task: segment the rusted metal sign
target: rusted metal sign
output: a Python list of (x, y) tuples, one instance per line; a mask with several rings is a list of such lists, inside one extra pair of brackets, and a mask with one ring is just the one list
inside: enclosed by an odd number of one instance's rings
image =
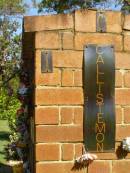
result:
[(99, 32), (106, 32), (106, 21), (105, 12), (103, 11), (97, 11), (96, 16), (96, 31)]
[(52, 56), (52, 52), (50, 51), (42, 51), (41, 54), (41, 72), (44, 73), (52, 73), (53, 71), (53, 67)]
[(113, 151), (115, 147), (115, 100), (114, 102), (115, 94), (115, 65), (114, 50), (113, 46), (109, 45), (108, 46), (104, 45), (96, 45), (90, 44), (85, 47), (84, 52), (84, 107), (84, 141), (86, 150), (96, 152), (106, 152)]

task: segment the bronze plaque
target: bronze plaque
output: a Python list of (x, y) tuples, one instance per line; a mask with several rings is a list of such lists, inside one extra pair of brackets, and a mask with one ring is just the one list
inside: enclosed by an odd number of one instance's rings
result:
[(115, 146), (115, 64), (114, 49), (112, 45), (100, 45), (88, 44), (84, 49), (84, 141), (86, 150), (93, 152), (110, 152), (114, 150)]

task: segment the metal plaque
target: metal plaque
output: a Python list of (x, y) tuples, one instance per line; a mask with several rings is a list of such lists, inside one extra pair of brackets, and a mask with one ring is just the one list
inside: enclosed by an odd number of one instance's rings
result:
[(52, 52), (50, 51), (42, 51), (41, 54), (41, 72), (44, 73), (52, 73), (53, 71), (52, 56)]
[(84, 141), (86, 150), (93, 152), (106, 152), (113, 151), (115, 147), (115, 63), (114, 50), (113, 46), (109, 45), (98, 45), (88, 44), (84, 49)]
[(96, 20), (96, 31), (99, 32), (106, 32), (106, 21), (105, 12), (103, 11), (97, 11)]

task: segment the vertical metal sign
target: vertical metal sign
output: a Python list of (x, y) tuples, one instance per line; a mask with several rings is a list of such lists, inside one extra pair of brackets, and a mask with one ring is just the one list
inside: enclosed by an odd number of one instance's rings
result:
[(84, 141), (86, 150), (94, 152), (106, 152), (113, 151), (115, 147), (115, 103), (114, 99), (115, 95), (115, 66), (114, 49), (112, 45), (100, 45), (88, 44), (84, 49)]

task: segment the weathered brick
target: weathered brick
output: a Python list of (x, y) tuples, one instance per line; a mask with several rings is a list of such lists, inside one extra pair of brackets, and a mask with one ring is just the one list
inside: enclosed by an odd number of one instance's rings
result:
[(116, 71), (116, 75), (115, 86), (117, 87), (121, 87), (122, 85), (123, 80), (122, 75), (123, 74), (119, 71)]
[(88, 10), (79, 10), (75, 12), (75, 29), (76, 31), (89, 32), (96, 32), (96, 11)]
[(130, 161), (123, 160), (121, 161), (114, 161), (113, 163), (113, 167), (112, 172), (115, 173), (129, 173), (130, 169)]
[(76, 144), (75, 145), (75, 158), (80, 157), (82, 155), (83, 151), (83, 143), (78, 143)]
[[(55, 163), (51, 162), (53, 163), (37, 163), (36, 166), (36, 173), (72, 173), (76, 171), (72, 171), (73, 163), (74, 162), (70, 163), (72, 162), (59, 162)], [(84, 169), (80, 170), (79, 169), (78, 173), (84, 173)]]
[(64, 32), (63, 35), (63, 39), (62, 37), (63, 41), (63, 47), (62, 45), (63, 49), (73, 49), (74, 47), (74, 33), (72, 32)]
[(60, 156), (60, 146), (57, 144), (37, 144), (36, 147), (36, 161), (54, 161), (59, 160)]
[(36, 89), (36, 91), (35, 104), (42, 105), (61, 105), (65, 104), (63, 105), (68, 105), (72, 104), (75, 105), (79, 105), (83, 104), (83, 93), (82, 89), (78, 88), (62, 88), (46, 89), (42, 88), (44, 89)]
[(107, 153), (103, 152), (105, 153), (98, 153), (96, 154), (98, 158), (98, 160), (113, 160), (117, 159), (116, 153)]
[(130, 30), (130, 15), (125, 15), (124, 26), (124, 28), (122, 29)]
[[(65, 67), (65, 68), (69, 67), (72, 68), (70, 67), (75, 68), (82, 68), (83, 58), (83, 53), (82, 51), (78, 51), (66, 50), (62, 51), (58, 50), (60, 51), (52, 51), (53, 61), (53, 67)], [(35, 59), (36, 62), (34, 63), (38, 66), (35, 67), (39, 68), (39, 65), (37, 64), (40, 64), (41, 55), (41, 51), (40, 50), (36, 50), (35, 55), (36, 59), (35, 57), (36, 61)]]
[(117, 125), (116, 130), (116, 140), (121, 141), (125, 138), (129, 136), (130, 129), (130, 125), (125, 126), (123, 125)]
[(53, 59), (54, 67), (71, 67), (78, 68), (82, 68), (83, 58), (83, 52), (81, 51), (74, 51), (68, 50), (66, 51), (53, 51)]
[(122, 36), (120, 35), (115, 34), (103, 33), (92, 33), (94, 34), (88, 33), (76, 33), (75, 38), (75, 49), (78, 50), (83, 50), (83, 47), (87, 44), (110, 44), (114, 45), (116, 50), (122, 50)]
[(122, 122), (122, 111), (121, 107), (116, 107), (116, 122), (117, 124), (121, 124)]
[(35, 47), (37, 50), (37, 48), (41, 49), (45, 48), (43, 49), (59, 49), (61, 45), (60, 44), (60, 37), (58, 32), (49, 31), (47, 32), (37, 32), (35, 36)]
[(90, 166), (88, 168), (88, 172), (91, 173), (100, 173), (98, 172), (103, 173), (110, 173), (110, 168), (111, 166), (109, 161), (94, 161), (92, 165), (91, 163)]
[(130, 69), (130, 54), (121, 52), (116, 53), (118, 52), (115, 53), (116, 67), (118, 69)]
[(121, 33), (122, 31), (122, 16), (121, 12), (110, 11), (106, 11), (105, 13), (106, 17), (106, 21), (107, 25), (106, 24), (107, 32), (117, 33)]
[(40, 60), (39, 58), (36, 63), (38, 64), (36, 64), (35, 77), (35, 83), (36, 85), (40, 85), (47, 86), (45, 85), (52, 86), (56, 86), (61, 84), (61, 71), (58, 69), (53, 69), (53, 72), (51, 73), (42, 73), (41, 70), (41, 63), (39, 62)]
[(130, 107), (125, 107), (124, 110), (124, 122), (126, 123), (130, 123)]
[(63, 109), (62, 107), (60, 111), (61, 119), (61, 123), (64, 124), (71, 124), (73, 121), (73, 108), (72, 107), (68, 107), (67, 109), (67, 107), (63, 107)]
[(73, 160), (74, 154), (74, 145), (72, 144), (62, 144), (62, 160), (67, 161), (69, 160)]
[(83, 139), (83, 128), (80, 126), (72, 126), (68, 125), (70, 126), (37, 126), (36, 129), (36, 142), (71, 142), (82, 141)]
[(73, 70), (67, 69), (63, 69), (62, 72), (62, 86), (73, 86), (74, 84), (74, 78), (73, 80), (74, 77)]
[(117, 105), (129, 105), (130, 103), (130, 89), (117, 89), (115, 93), (115, 100)]
[(38, 124), (58, 124), (59, 120), (59, 109), (56, 107), (39, 107), (41, 108), (36, 108), (35, 111), (35, 123)]
[(83, 124), (83, 107), (78, 107), (74, 108), (74, 123), (77, 124)]
[(130, 71), (127, 71), (124, 76), (124, 83), (125, 87), (130, 87)]
[(71, 14), (60, 14), (58, 15), (50, 15), (44, 16), (46, 15), (42, 16), (25, 16), (24, 19), (24, 31), (27, 32), (41, 31), (46, 30), (54, 30), (65, 29), (69, 29), (73, 28), (73, 15)]
[(125, 32), (124, 35), (124, 50), (126, 51), (130, 51), (130, 32)]
[(75, 70), (74, 73), (74, 85), (77, 86), (82, 86), (83, 85), (83, 81), (82, 70)]

